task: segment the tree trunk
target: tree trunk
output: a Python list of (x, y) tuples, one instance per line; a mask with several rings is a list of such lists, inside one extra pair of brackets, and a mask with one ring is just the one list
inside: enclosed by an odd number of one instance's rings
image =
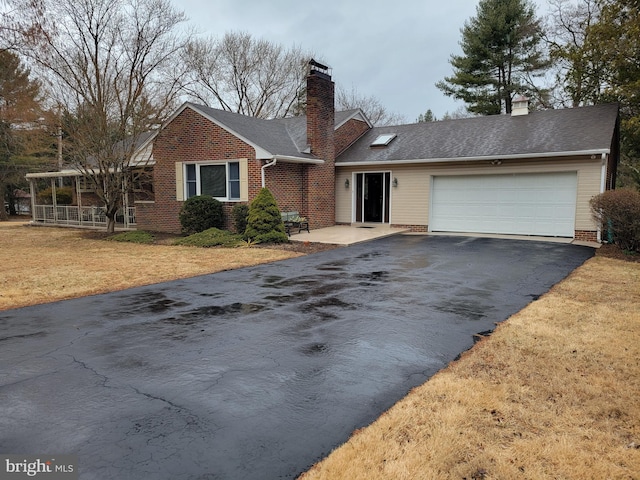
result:
[(107, 233), (114, 233), (115, 231), (115, 216), (108, 216), (107, 214), (106, 219), (106, 223)]
[(4, 203), (5, 203), (5, 194), (6, 188), (4, 184), (0, 184), (0, 191), (1, 195), (0, 195), (3, 200), (2, 204), (0, 207), (0, 221), (6, 221), (10, 218), (9, 217), (6, 211)]

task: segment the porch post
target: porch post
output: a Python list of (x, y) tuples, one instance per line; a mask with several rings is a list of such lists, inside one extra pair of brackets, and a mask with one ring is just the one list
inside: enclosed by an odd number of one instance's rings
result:
[(35, 224), (36, 220), (36, 212), (35, 208), (36, 202), (36, 191), (34, 181), (33, 179), (29, 179), (29, 183), (31, 199), (31, 204), (32, 220)]
[(123, 175), (123, 210), (124, 210), (123, 214), (123, 218), (124, 228), (127, 229), (129, 228), (129, 210), (128, 212), (129, 204), (127, 184), (127, 175)]
[(76, 200), (78, 211), (78, 215), (79, 225), (83, 225), (83, 218), (82, 205), (81, 196), (80, 185), (78, 179), (82, 177), (75, 176), (74, 179), (75, 186), (76, 192)]
[(52, 197), (52, 201), (54, 216), (54, 223), (57, 224), (58, 222), (57, 201), (56, 183), (54, 178), (52, 178), (51, 181)]

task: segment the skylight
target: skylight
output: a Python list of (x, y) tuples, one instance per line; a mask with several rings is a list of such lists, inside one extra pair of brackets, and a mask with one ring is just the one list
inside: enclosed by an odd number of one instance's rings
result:
[(382, 134), (377, 137), (371, 144), (370, 146), (373, 147), (386, 146), (398, 135), (394, 133), (390, 133), (388, 134)]

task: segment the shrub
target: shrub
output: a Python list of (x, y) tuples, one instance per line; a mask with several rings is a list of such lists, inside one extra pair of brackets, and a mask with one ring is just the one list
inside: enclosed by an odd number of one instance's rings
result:
[(232, 233), (228, 231), (215, 228), (211, 228), (206, 230), (175, 241), (174, 244), (176, 245), (206, 247), (222, 246), (227, 247), (235, 247), (244, 244), (241, 235)]
[(249, 206), (245, 204), (236, 204), (232, 209), (232, 215), (235, 229), (238, 234), (244, 235), (246, 229), (248, 218), (249, 210)]
[(141, 231), (132, 231), (119, 233), (108, 237), (107, 240), (112, 241), (127, 242), (143, 244), (152, 244), (154, 241), (154, 236), (150, 233), (145, 231), (139, 230)]
[[(56, 190), (56, 203), (60, 205), (71, 205), (73, 201), (73, 191), (71, 187), (57, 187)], [(53, 192), (51, 187), (48, 188), (43, 190), (38, 194), (39, 203), (40, 202), (43, 204), (53, 204), (52, 196)]]
[(620, 189), (607, 191), (594, 197), (590, 201), (591, 210), (596, 221), (600, 222), (604, 231), (610, 235), (613, 242), (623, 250), (634, 251), (640, 251), (640, 192), (628, 189)]
[(249, 210), (248, 221), (245, 233), (245, 238), (260, 243), (279, 243), (288, 242), (288, 238), (282, 220), (280, 211), (272, 194), (267, 188), (262, 188), (259, 194), (251, 203)]
[(179, 216), (180, 221), (183, 233), (188, 235), (204, 231), (211, 228), (219, 228), (223, 226), (223, 211), (221, 202), (210, 196), (205, 195), (188, 198), (184, 203)]

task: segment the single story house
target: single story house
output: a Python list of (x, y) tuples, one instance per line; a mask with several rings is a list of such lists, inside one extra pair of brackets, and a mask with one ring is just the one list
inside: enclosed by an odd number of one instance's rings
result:
[(613, 104), (567, 109), (529, 112), (526, 99), (518, 98), (512, 114), (392, 126), (374, 127), (361, 110), (334, 111), (334, 86), (328, 68), (311, 60), (307, 82), (307, 116), (268, 120), (255, 118), (190, 103), (183, 104), (157, 132), (140, 145), (140, 151), (151, 152), (153, 197), (134, 201), (135, 221), (129, 223), (140, 229), (171, 232), (180, 232), (178, 215), (185, 198), (206, 193), (222, 201), (227, 214), (237, 202), (250, 202), (264, 185), (272, 191), (282, 211), (297, 211), (308, 218), (312, 229), (339, 224), (387, 224), (422, 232), (470, 232), (565, 237), (594, 241), (599, 240), (599, 228), (590, 215), (589, 200), (595, 195), (614, 187), (619, 153), (619, 107)]

